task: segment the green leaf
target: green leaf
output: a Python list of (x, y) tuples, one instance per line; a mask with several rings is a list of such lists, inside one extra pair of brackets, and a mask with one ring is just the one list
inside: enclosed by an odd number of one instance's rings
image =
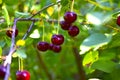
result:
[(112, 39), (108, 45), (109, 48), (117, 47), (120, 46), (120, 33), (116, 34), (112, 37)]
[(51, 2), (55, 3), (57, 1), (55, 0), (51, 0)]
[(2, 47), (0, 45), (0, 56), (2, 56)]
[(110, 80), (120, 80), (120, 64), (118, 64), (116, 68), (115, 68), (113, 72), (112, 70), (112, 73), (110, 75), (112, 79)]
[(95, 33), (91, 35), (84, 40), (80, 46), (80, 50), (81, 50), (80, 54), (83, 54), (93, 48), (96, 50), (97, 49), (102, 46), (107, 44), (111, 39), (111, 36), (107, 36), (103, 34), (99, 33)]
[(19, 17), (17, 18), (21, 17), (25, 18), (30, 16), (30, 13), (17, 12), (16, 10), (15, 15), (15, 17)]
[(101, 53), (99, 57), (99, 59), (108, 60), (114, 59), (116, 56), (116, 49), (107, 49), (102, 51), (101, 52)]
[(2, 0), (0, 0), (0, 4), (2, 4)]
[(111, 73), (115, 68), (116, 67), (116, 63), (113, 62), (109, 60), (99, 60), (95, 62), (94, 62), (91, 67), (91, 68), (100, 70), (107, 73)]
[(10, 25), (10, 20), (8, 12), (5, 4), (2, 6), (3, 13), (6, 21), (7, 21), (7, 25)]
[(20, 49), (19, 48), (16, 52), (20, 58), (27, 58), (27, 56), (24, 50)]
[(83, 66), (87, 66), (88, 64), (92, 64), (94, 62), (98, 59), (98, 54), (99, 56), (98, 51), (90, 51), (90, 52), (86, 54), (83, 60)]

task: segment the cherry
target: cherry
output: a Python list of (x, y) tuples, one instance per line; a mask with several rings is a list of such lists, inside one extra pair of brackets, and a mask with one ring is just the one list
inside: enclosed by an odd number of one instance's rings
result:
[(59, 34), (54, 34), (51, 39), (52, 43), (56, 45), (60, 45), (63, 44), (64, 40), (64, 39), (63, 35)]
[(38, 42), (37, 46), (38, 50), (43, 51), (47, 51), (49, 47), (49, 43), (45, 42)]
[(54, 45), (52, 49), (53, 51), (58, 53), (59, 52), (61, 51), (61, 46), (59, 45)]
[(77, 18), (77, 14), (75, 12), (71, 12), (69, 11), (65, 13), (64, 16), (64, 20), (69, 23), (73, 23)]
[(49, 44), (49, 50), (53, 50), (53, 48), (54, 44)]
[(79, 33), (79, 28), (76, 26), (71, 26), (68, 31), (68, 34), (72, 37), (77, 36)]
[[(11, 38), (12, 38), (12, 36), (13, 30), (11, 29), (6, 31), (6, 35)], [(18, 29), (16, 29), (15, 32), (15, 38), (18, 34)]]
[(120, 26), (120, 16), (118, 16), (117, 19), (116, 23), (118, 23), (116, 24)]
[(7, 70), (6, 67), (5, 67), (2, 65), (0, 65), (0, 78), (4, 78)]
[(28, 71), (24, 70), (22, 71), (17, 71), (16, 74), (16, 80), (30, 80), (30, 73)]
[(65, 21), (60, 21), (61, 28), (64, 30), (68, 30), (71, 24)]
[(61, 46), (59, 45), (49, 44), (49, 50), (51, 50), (58, 53), (59, 52), (61, 51)]

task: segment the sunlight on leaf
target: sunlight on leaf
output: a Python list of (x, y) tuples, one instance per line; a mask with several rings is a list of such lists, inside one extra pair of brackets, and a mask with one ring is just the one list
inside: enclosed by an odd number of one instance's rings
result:
[(15, 51), (15, 53), (13, 53), (12, 57), (14, 58), (18, 57), (18, 55)]
[(87, 14), (87, 17), (86, 15), (88, 22), (89, 22), (96, 25), (100, 25), (101, 23), (100, 19), (95, 16), (91, 14)]
[(54, 8), (53, 7), (49, 7), (47, 10), (47, 12), (49, 15), (50, 16), (53, 14), (54, 10)]
[(84, 40), (80, 46), (80, 50), (81, 50), (80, 54), (83, 54), (91, 49), (97, 50), (98, 48), (102, 46), (108, 44), (106, 43), (110, 42), (111, 38), (111, 36), (107, 36), (103, 34), (99, 33), (95, 33), (91, 35)]
[(98, 51), (92, 51), (88, 53), (87, 53), (84, 58), (83, 61), (83, 66), (88, 66), (88, 67), (94, 62), (97, 60), (98, 60), (98, 55), (99, 57)]
[(38, 29), (35, 29), (31, 35), (29, 36), (32, 38), (40, 38), (40, 35)]
[(17, 46), (24, 46), (25, 44), (25, 40), (18, 40), (16, 43)]

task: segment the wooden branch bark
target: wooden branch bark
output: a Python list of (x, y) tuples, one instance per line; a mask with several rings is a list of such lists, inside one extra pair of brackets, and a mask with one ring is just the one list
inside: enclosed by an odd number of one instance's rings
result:
[(75, 57), (77, 66), (78, 68), (80, 79), (81, 80), (86, 80), (86, 76), (84, 71), (82, 63), (82, 58), (80, 54), (79, 56), (79, 51), (78, 50), (74, 45), (73, 49), (73, 53)]

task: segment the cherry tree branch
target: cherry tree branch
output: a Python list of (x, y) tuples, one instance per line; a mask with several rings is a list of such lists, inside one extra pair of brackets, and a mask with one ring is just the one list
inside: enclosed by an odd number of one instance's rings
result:
[(12, 58), (12, 54), (15, 42), (15, 33), (16, 27), (17, 19), (14, 20), (13, 30), (11, 42), (11, 46), (9, 52), (9, 54), (7, 56), (5, 61), (3, 65), (8, 67), (6, 67), (7, 69), (4, 80), (8, 80), (9, 79), (10, 71), (10, 66)]
[(25, 34), (22, 39), (25, 40), (32, 29), (34, 25), (34, 20), (32, 23)]
[(81, 55), (80, 55), (78, 50), (74, 45), (73, 47), (73, 51), (76, 61), (79, 73), (80, 79), (81, 80), (86, 80), (86, 76), (84, 70), (83, 71), (82, 59)]
[(46, 9), (57, 4), (61, 2), (62, 1), (57, 1), (59, 2), (49, 4), (49, 5), (44, 7), (39, 11), (27, 19), (31, 18), (30, 19), (37, 15), (38, 14), (39, 14), (45, 10)]

